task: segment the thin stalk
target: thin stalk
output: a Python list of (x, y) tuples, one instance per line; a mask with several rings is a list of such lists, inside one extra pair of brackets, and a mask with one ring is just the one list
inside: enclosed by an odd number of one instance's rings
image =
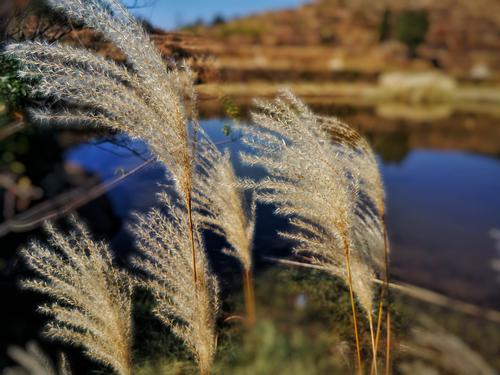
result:
[[(387, 322), (391, 323), (390, 322), (390, 304), (388, 298), (389, 292), (390, 274), (389, 269), (388, 244), (388, 237), (386, 224), (385, 213), (382, 217), (382, 221), (384, 233), (384, 244), (385, 278), (379, 304), (377, 325), (375, 345), (375, 350), (378, 351), (378, 345), (380, 337), (381, 326), (383, 311), (383, 307), (384, 299), (387, 299)], [(386, 375), (389, 368), (390, 358), (390, 341), (391, 329), (390, 324), (386, 324)]]
[(391, 361), (390, 357), (391, 337), (390, 333), (391, 331), (391, 317), (390, 312), (388, 309), (387, 318), (387, 324), (386, 322), (387, 330), (387, 337), (386, 341), (387, 343), (386, 358), (386, 362), (385, 375), (389, 375), (391, 372)]
[(371, 341), (372, 351), (372, 362), (371, 373), (375, 373), (375, 375), (379, 374), (378, 373), (377, 362), (377, 351), (375, 345), (375, 341), (373, 323), (371, 312), (369, 312), (368, 315), (369, 324)]
[(243, 273), (244, 293), (245, 304), (246, 312), (246, 322), (248, 326), (253, 326), (256, 320), (255, 305), (254, 287), (253, 282), (252, 271), (248, 269), (244, 269)]
[(197, 275), (196, 256), (196, 252), (194, 238), (194, 231), (192, 213), (192, 202), (191, 193), (190, 189), (186, 192), (187, 202), (187, 210), (189, 225), (189, 237), (192, 253), (193, 277), (195, 289), (197, 287), (197, 283), (198, 279)]
[(349, 293), (351, 305), (353, 321), (353, 326), (354, 330), (356, 347), (358, 368), (358, 373), (362, 374), (362, 365), (360, 344), (359, 337), (356, 312), (355, 302), (352, 284), (352, 278), (350, 260), (350, 248), (345, 236), (343, 239), (345, 252), (346, 266), (348, 274), (348, 281)]

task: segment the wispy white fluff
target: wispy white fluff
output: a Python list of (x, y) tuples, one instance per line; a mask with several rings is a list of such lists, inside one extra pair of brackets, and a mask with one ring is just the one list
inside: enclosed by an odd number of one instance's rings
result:
[(137, 224), (133, 226), (132, 231), (136, 238), (141, 257), (135, 259), (134, 264), (147, 275), (144, 285), (153, 293), (155, 300), (154, 314), (182, 340), (195, 357), (203, 374), (207, 373), (211, 367), (216, 348), (215, 322), (218, 311), (218, 283), (208, 264), (205, 254), (203, 241), (198, 228), (194, 228), (196, 247), (199, 251), (196, 257), (198, 276), (197, 284), (193, 286), (191, 247), (186, 233), (189, 229), (185, 206), (173, 203), (168, 194), (164, 193), (159, 196), (164, 212), (154, 208), (146, 215), (138, 215)]
[(25, 280), (22, 285), (27, 288), (46, 295), (54, 301), (43, 305), (38, 309), (50, 317), (44, 332), (47, 337), (64, 342), (83, 347), (89, 357), (114, 369), (118, 374), (127, 375), (132, 373), (131, 347), (132, 343), (132, 304), (131, 299), (132, 287), (129, 276), (114, 265), (110, 250), (105, 243), (94, 241), (88, 232), (87, 228), (76, 219), (72, 218), (73, 231), (67, 234), (56, 229), (50, 224), (45, 224), (46, 231), (49, 236), (49, 244), (34, 242), (21, 252), (29, 267), (37, 273), (38, 278)]
[(255, 198), (251, 196), (250, 200), (246, 199), (242, 182), (238, 179), (233, 168), (228, 151), (222, 154), (211, 142), (207, 141), (202, 143), (199, 149), (194, 197), (197, 209), (201, 212), (199, 219), (212, 231), (226, 238), (230, 246), (226, 253), (235, 257), (239, 260), (245, 270), (252, 270), (252, 252), (256, 218), (255, 214), (256, 208)]
[(277, 213), (290, 217), (290, 222), (296, 230), (281, 234), (298, 243), (295, 250), (312, 256), (312, 260), (324, 266), (347, 281), (345, 251), (350, 255), (354, 291), (367, 313), (371, 313), (373, 296), (371, 280), (376, 272), (380, 272), (383, 262), (383, 235), (380, 210), (383, 206), (383, 190), (374, 157), (366, 142), (355, 132), (339, 121), (316, 116), (301, 102), (289, 92), (284, 92), (273, 102), (258, 102), (258, 110), (253, 115), (254, 125), (244, 141), (253, 149), (254, 153), (241, 155), (244, 162), (265, 168), (270, 177), (258, 182), (256, 186), (258, 200), (275, 205)]

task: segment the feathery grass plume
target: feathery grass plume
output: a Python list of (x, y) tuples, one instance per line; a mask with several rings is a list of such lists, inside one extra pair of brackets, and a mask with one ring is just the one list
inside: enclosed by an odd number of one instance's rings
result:
[(21, 252), (28, 265), (38, 274), (40, 278), (23, 281), (23, 287), (45, 294), (55, 301), (38, 307), (40, 311), (52, 317), (44, 332), (47, 337), (71, 344), (83, 347), (86, 354), (92, 359), (113, 368), (118, 374), (126, 375), (132, 373), (131, 345), (132, 341), (131, 303), (132, 287), (129, 276), (114, 265), (110, 250), (105, 243), (94, 241), (90, 236), (86, 227), (73, 216), (71, 220), (73, 229), (69, 234), (63, 233), (46, 222), (45, 229), (49, 236), (48, 245), (34, 242)]
[(245, 199), (242, 183), (235, 174), (230, 158), (229, 152), (222, 153), (208, 140), (201, 143), (199, 149), (194, 197), (195, 206), (200, 213), (199, 220), (206, 227), (212, 231), (226, 238), (230, 246), (229, 250), (225, 248), (225, 253), (238, 259), (243, 269), (243, 281), (247, 323), (251, 325), (255, 322), (255, 311), (254, 290), (252, 272), (252, 250), (254, 238), (255, 224), (256, 202), (253, 196), (249, 201)]
[(26, 344), (26, 349), (16, 346), (10, 346), (7, 350), (8, 355), (18, 364), (18, 366), (6, 368), (2, 373), (4, 375), (71, 375), (71, 370), (65, 355), (61, 352), (59, 359), (57, 369), (52, 361), (42, 349), (33, 341), (31, 341)]
[[(356, 219), (361, 221), (360, 225), (353, 225), (359, 231), (356, 237), (359, 242), (354, 246), (369, 248), (372, 261), (376, 263), (376, 268), (384, 270), (384, 283), (380, 298), (377, 317), (376, 332), (374, 337), (373, 326), (369, 315), (373, 354), (372, 368), (377, 374), (377, 356), (384, 302), (387, 301), (386, 348), (386, 373), (390, 366), (390, 334), (389, 284), (390, 280), (389, 263), (389, 244), (385, 216), (386, 212), (384, 187), (378, 164), (373, 150), (365, 138), (348, 125), (335, 118), (316, 116), (316, 120), (329, 134), (335, 143), (357, 151), (354, 165), (357, 169), (362, 181), (363, 188), (360, 192), (360, 202)], [(365, 226), (362, 221), (371, 223)]]
[[(268, 103), (258, 103), (259, 111), (252, 115), (256, 125), (244, 141), (255, 150), (256, 154), (242, 154), (243, 161), (250, 165), (257, 165), (265, 168), (270, 177), (256, 183), (257, 199), (265, 203), (274, 204), (278, 214), (291, 217), (290, 222), (297, 231), (282, 233), (283, 236), (298, 242), (294, 251), (310, 255), (312, 261), (319, 264), (346, 281), (349, 286), (357, 351), (358, 367), (362, 368), (353, 293), (357, 296), (370, 321), (373, 308), (373, 291), (372, 280), (375, 272), (380, 273), (383, 262), (383, 234), (380, 216), (376, 210), (383, 200), (379, 192), (372, 192), (373, 163), (353, 139), (340, 136), (348, 128), (342, 124), (341, 131), (333, 132), (336, 122), (329, 122), (326, 127), (325, 120), (316, 116), (301, 102), (290, 93), (285, 91), (275, 101)], [(369, 173), (364, 170), (368, 165), (371, 169)]]
[[(460, 375), (496, 375), (497, 373), (482, 357), (482, 356), (473, 350), (458, 337), (442, 330), (433, 328), (432, 330), (420, 328), (415, 328), (412, 332), (411, 341), (403, 345), (403, 350), (419, 360), (412, 362), (405, 362), (400, 365), (399, 368), (403, 374), (423, 374), (425, 373), (415, 371), (420, 368), (428, 369), (433, 368), (436, 374), (446, 373)], [(423, 361), (427, 364), (422, 366)], [(433, 372), (425, 372), (427, 374)]]
[[(198, 364), (201, 374), (209, 374), (216, 348), (215, 322), (218, 309), (218, 281), (210, 269), (204, 251), (200, 251), (199, 255), (196, 259), (199, 273), (197, 282), (193, 283), (190, 272), (193, 267), (189, 240), (185, 234), (189, 229), (189, 223), (186, 217), (186, 208), (173, 202), (166, 192), (159, 194), (160, 200), (169, 216), (165, 216), (159, 209), (153, 209), (146, 215), (137, 215), (137, 224), (132, 227), (132, 231), (137, 240), (137, 244), (142, 256), (134, 259), (134, 264), (148, 276), (144, 281), (144, 286), (152, 292), (156, 303), (154, 310), (155, 315), (166, 325), (183, 341), (194, 356)], [(197, 248), (204, 249), (203, 241), (197, 226), (194, 226), (195, 240)]]
[[(143, 29), (117, 0), (48, 0), (48, 4), (72, 20), (97, 31), (117, 46), (127, 56), (127, 66), (121, 66), (96, 55), (89, 51), (55, 44), (37, 43), (21, 43), (8, 46), (7, 53), (21, 62), (20, 76), (31, 79), (32, 84), (31, 91), (34, 96), (50, 98), (56, 105), (31, 110), (34, 119), (42, 123), (77, 124), (87, 123), (126, 132), (132, 136), (146, 140), (153, 152), (169, 171), (179, 192), (185, 201), (192, 228), (191, 200), (193, 165), (193, 138), (190, 134), (195, 133), (198, 126), (194, 109), (187, 102), (195, 102), (194, 77), (190, 70), (167, 66)], [(192, 229), (188, 232), (192, 246), (192, 257), (196, 256)], [(192, 273), (196, 280), (196, 268)]]

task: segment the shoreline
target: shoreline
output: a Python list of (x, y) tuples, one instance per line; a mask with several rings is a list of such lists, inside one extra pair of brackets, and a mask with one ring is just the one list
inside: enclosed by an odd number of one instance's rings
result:
[[(500, 105), (500, 86), (460, 85), (449, 91), (439, 90), (431, 91), (432, 88), (414, 89), (409, 88), (394, 92), (377, 84), (363, 83), (327, 82), (323, 83), (293, 82), (250, 81), (246, 82), (205, 83), (197, 86), (201, 94), (214, 99), (222, 94), (243, 98), (259, 96), (272, 96), (281, 88), (289, 88), (298, 95), (310, 98), (331, 98), (349, 100), (355, 100), (361, 103), (375, 103), (387, 101), (403, 102), (417, 104), (436, 103), (480, 103), (496, 105)], [(416, 93), (423, 94), (416, 97), (410, 95)]]

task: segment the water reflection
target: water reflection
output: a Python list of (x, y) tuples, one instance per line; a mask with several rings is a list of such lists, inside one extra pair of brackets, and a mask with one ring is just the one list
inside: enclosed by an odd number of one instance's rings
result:
[[(500, 292), (490, 263), (496, 255), (493, 239), (489, 235), (492, 228), (500, 228), (500, 127), (494, 118), (473, 115), (423, 122), (379, 118), (373, 108), (321, 107), (320, 112), (337, 114), (366, 134), (374, 146), (380, 159), (384, 181), (387, 190), (388, 220), (392, 250), (392, 271), (396, 279), (412, 283), (472, 302), (500, 309)], [(35, 186), (43, 189), (44, 197), (31, 202), (29, 209), (15, 213), (20, 220), (12, 222), (4, 214), (6, 191), (0, 188), (1, 209), (0, 238), (3, 247), (0, 262), (0, 291), (7, 301), (17, 301), (3, 307), (0, 317), (9, 322), (0, 338), (0, 367), (5, 364), (5, 349), (8, 344), (25, 342), (40, 329), (42, 320), (33, 307), (39, 296), (25, 296), (17, 287), (18, 280), (27, 274), (16, 253), (30, 238), (41, 238), (36, 217), (44, 217), (47, 203), (60, 210), (69, 199), (55, 200), (66, 194), (73, 201), (84, 197), (95, 187), (116, 179), (141, 164), (150, 157), (146, 146), (125, 136), (63, 130), (56, 131), (29, 127), (22, 132), (0, 141), (0, 150), (11, 153), (4, 164), (0, 164), (0, 172), (4, 172), (11, 160), (17, 160), (25, 166), (27, 175)], [(155, 196), (161, 184), (167, 182), (166, 171), (158, 164), (150, 164), (102, 195), (93, 198), (77, 210), (87, 220), (95, 237), (109, 239), (119, 258), (124, 261), (133, 249), (133, 241), (126, 228), (134, 211), (144, 212), (157, 204)], [(256, 244), (256, 266), (270, 265), (262, 261), (262, 255), (288, 255), (290, 248), (275, 233), (286, 226), (286, 220), (276, 217), (269, 206), (259, 206), (257, 213)], [(238, 175), (259, 179), (264, 176), (264, 171), (242, 165), (237, 155), (244, 147), (240, 140), (240, 134), (229, 119), (214, 117), (202, 121), (202, 125), (219, 146), (230, 150)], [(238, 275), (227, 275), (235, 266), (232, 258), (220, 255), (218, 251), (211, 251), (217, 270), (227, 282)], [(212, 250), (221, 248), (220, 240), (207, 236), (207, 247)], [(12, 147), (21, 139), (26, 139), (30, 147), (18, 150)]]
[[(420, 285), (464, 299), (487, 305), (498, 305), (499, 297), (494, 274), (489, 264), (494, 254), (493, 244), (488, 234), (491, 228), (500, 227), (500, 159), (488, 156), (483, 156), (461, 151), (437, 151), (413, 146), (418, 135), (406, 129), (398, 128), (394, 131), (378, 133), (370, 129), (367, 134), (381, 158), (382, 170), (388, 198), (388, 221), (393, 252), (393, 270), (397, 278)], [(162, 167), (156, 166), (135, 175), (109, 193), (109, 198), (117, 215), (126, 221), (131, 211), (142, 211), (154, 205), (159, 183), (167, 182)], [(81, 166), (105, 180), (111, 178), (120, 169), (129, 169), (141, 162), (142, 158), (112, 142), (97, 147), (93, 144), (83, 144), (66, 151), (66, 159)], [(202, 120), (203, 126), (215, 142), (222, 148), (229, 149), (238, 175), (247, 177), (260, 178), (264, 176), (263, 171), (242, 165), (237, 154), (246, 147), (240, 141), (238, 132), (227, 119)], [(257, 230), (257, 252), (286, 253), (288, 247), (275, 237), (275, 229), (285, 225), (284, 221), (273, 216), (271, 208), (261, 207), (258, 215), (259, 223)], [(113, 241), (118, 245), (129, 243), (128, 235), (122, 229)], [(131, 149), (142, 150), (142, 157), (147, 157), (143, 143), (131, 142)]]
[[(376, 109), (367, 107), (355, 110), (350, 106), (319, 106), (314, 109), (326, 114), (336, 114), (366, 134), (379, 156), (388, 199), (388, 220), (392, 249), (393, 272), (396, 278), (442, 292), (465, 300), (500, 308), (500, 295), (490, 263), (495, 254), (493, 240), (487, 235), (492, 228), (500, 228), (500, 129), (498, 118), (472, 115), (462, 116), (455, 114), (446, 118), (414, 122), (402, 119), (396, 115), (391, 118), (379, 118)], [(32, 177), (33, 183), (44, 188), (46, 198), (50, 198), (53, 181), (65, 181), (55, 193), (83, 184), (87, 176), (101, 182), (111, 181), (150, 158), (146, 145), (121, 135), (111, 137), (77, 133), (64, 130), (48, 136), (46, 132), (30, 134), (30, 152), (22, 159)], [(126, 256), (131, 249), (132, 240), (126, 229), (133, 211), (144, 211), (157, 204), (155, 194), (167, 180), (165, 171), (159, 164), (153, 164), (128, 178), (98, 200), (85, 206), (84, 216), (90, 219), (92, 228), (98, 233), (112, 238), (112, 245)], [(218, 117), (216, 111), (202, 121), (202, 125), (219, 147), (230, 150), (237, 174), (244, 177), (261, 178), (265, 175), (262, 170), (241, 165), (237, 154), (245, 148), (240, 139), (241, 134), (228, 118)], [(276, 229), (281, 229), (287, 222), (272, 215), (272, 208), (261, 206), (258, 212), (258, 218), (256, 247), (259, 254), (286, 254), (289, 249), (275, 234)], [(3, 244), (21, 245), (31, 233), (2, 238)], [(54, 146), (47, 149), (47, 138)], [(53, 176), (65, 176), (62, 180)], [(41, 150), (36, 155), (32, 150)]]

